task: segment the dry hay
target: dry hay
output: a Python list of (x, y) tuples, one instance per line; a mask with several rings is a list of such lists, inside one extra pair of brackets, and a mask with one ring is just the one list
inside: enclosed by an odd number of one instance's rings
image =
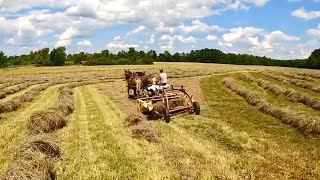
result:
[(155, 129), (150, 122), (146, 121), (142, 121), (136, 125), (131, 127), (132, 133), (133, 133), (133, 137), (138, 138), (146, 139), (147, 141), (152, 142), (158, 142), (160, 141), (159, 136), (159, 134)]
[(30, 117), (28, 121), (28, 128), (30, 132), (30, 133), (34, 134), (43, 133), (48, 133), (61, 128), (65, 126), (66, 124), (66, 120), (62, 113), (53, 109), (48, 109), (46, 110), (42, 110), (34, 112)]
[(312, 116), (308, 114), (304, 113), (300, 113), (293, 110), (291, 110), (280, 108), (269, 103), (266, 98), (262, 95), (255, 92), (249, 91), (244, 88), (235, 82), (236, 81), (232, 78), (227, 77), (223, 79), (222, 83), (224, 84), (230, 89), (235, 92), (239, 95), (245, 98), (248, 103), (254, 106), (255, 106), (261, 111), (266, 114), (268, 114), (272, 116), (282, 120), (285, 123), (290, 124), (294, 127), (306, 133), (319, 134), (320, 134), (320, 118), (316, 116)]
[(6, 97), (6, 93), (4, 92), (0, 92), (0, 99), (2, 99)]
[(302, 80), (291, 79), (282, 77), (280, 76), (276, 76), (270, 73), (262, 72), (262, 73), (264, 76), (269, 77), (276, 80), (284, 82), (288, 82), (292, 83), (292, 84), (297, 86), (300, 87), (307, 89), (309, 89), (316, 92), (320, 93), (320, 86), (311, 84), (306, 82)]
[(53, 170), (52, 158), (56, 158), (60, 156), (60, 150), (58, 146), (55, 141), (50, 138), (46, 136), (40, 135), (42, 136), (37, 136), (32, 138), (21, 146), (20, 147), (15, 154), (12, 161), (9, 165), (8, 169), (5, 175), (4, 179), (8, 180), (12, 180), (31, 179), (36, 180), (53, 179), (55, 178), (55, 174)]
[(314, 79), (308, 76), (302, 76), (293, 74), (285, 73), (281, 73), (282, 75), (295, 79), (303, 80), (310, 81), (316, 81)]
[(177, 108), (177, 107), (181, 107), (181, 106), (185, 107), (187, 106), (187, 102), (188, 102), (186, 98), (186, 97), (181, 96), (177, 99), (172, 99), (168, 101), (169, 105), (169, 109), (171, 110)]
[(305, 94), (298, 92), (293, 89), (288, 89), (282, 88), (276, 85), (274, 85), (267, 81), (255, 78), (253, 76), (247, 75), (246, 74), (246, 79), (252, 82), (254, 82), (258, 83), (258, 85), (267, 90), (273, 93), (278, 95), (282, 95), (286, 96), (286, 99), (292, 102), (297, 102), (302, 103), (316, 110), (320, 110), (320, 99), (316, 97), (311, 96), (307, 94)]
[(271, 84), (270, 82), (258, 79), (257, 79), (254, 77), (250, 75), (246, 74), (245, 73), (245, 77), (248, 81), (255, 82), (260, 86), (265, 89), (275, 94), (280, 95), (285, 93), (285, 89), (279, 86)]
[(297, 73), (298, 75), (303, 76), (314, 78), (320, 78), (320, 74), (318, 73)]
[(130, 114), (125, 120), (127, 124), (130, 128), (132, 132), (133, 137), (135, 138), (144, 139), (148, 141), (149, 142), (159, 142), (160, 140), (158, 131), (157, 131), (149, 121), (147, 121), (145, 117), (140, 115)]
[(127, 123), (127, 126), (131, 126), (139, 124), (141, 122), (146, 120), (147, 119), (143, 116), (135, 114), (131, 114), (131, 115), (125, 118), (125, 122)]
[(166, 107), (165, 103), (164, 105), (162, 101), (158, 101), (160, 102), (153, 103), (153, 110), (159, 113), (162, 113), (164, 108)]

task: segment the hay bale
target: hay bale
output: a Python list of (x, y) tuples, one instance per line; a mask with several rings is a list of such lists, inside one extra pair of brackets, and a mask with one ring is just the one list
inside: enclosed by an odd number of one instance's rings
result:
[(54, 179), (55, 177), (52, 164), (48, 159), (46, 156), (41, 153), (37, 152), (25, 152), (19, 159), (14, 161), (9, 164), (9, 167), (5, 175), (4, 179), (7, 180), (20, 180), (24, 179), (41, 180), (45, 180)]
[(132, 133), (135, 138), (145, 139), (150, 142), (158, 142), (160, 141), (159, 134), (156, 130), (152, 125), (150, 122), (144, 120), (144, 121), (139, 122), (138, 124), (131, 127)]
[(50, 179), (55, 179), (55, 174), (53, 170), (53, 166), (50, 158), (59, 157), (60, 155), (60, 150), (58, 146), (55, 141), (51, 138), (46, 136), (41, 135), (32, 138), (21, 146), (15, 154), (12, 161), (9, 165), (8, 169), (5, 175), (4, 179), (8, 180), (17, 179), (17, 180), (24, 179), (33, 179), (37, 180)]
[(0, 99), (2, 99), (6, 97), (6, 93), (2, 91), (1, 93), (0, 91)]
[(48, 133), (61, 128), (65, 126), (66, 124), (66, 120), (62, 113), (57, 111), (53, 109), (48, 109), (46, 110), (42, 110), (32, 113), (28, 121), (28, 128), (30, 132), (30, 133), (34, 134), (43, 133)]
[(142, 122), (143, 121), (144, 121), (147, 119), (143, 116), (141, 116), (136, 114), (133, 114), (129, 115), (129, 116), (125, 118), (125, 122), (127, 123), (127, 126), (131, 126), (136, 125)]
[(21, 146), (20, 147), (16, 153), (15, 157), (14, 155), (14, 160), (15, 160), (22, 154), (29, 151), (34, 152), (40, 152), (48, 157), (54, 158), (55, 157), (59, 157), (61, 154), (60, 149), (56, 140), (52, 136), (45, 134), (38, 134), (40, 135), (33, 136), (29, 139)]

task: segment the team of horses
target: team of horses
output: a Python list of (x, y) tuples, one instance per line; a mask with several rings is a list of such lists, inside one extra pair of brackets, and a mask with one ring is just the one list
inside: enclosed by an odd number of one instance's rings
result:
[[(157, 74), (146, 74), (145, 71), (138, 71), (136, 72), (128, 70), (124, 70), (125, 72), (125, 78), (127, 82), (127, 85), (128, 89), (127, 89), (129, 96), (134, 96), (134, 97), (142, 95), (142, 91), (148, 87), (148, 85), (153, 84), (151, 85), (159, 84), (160, 78), (161, 77)], [(134, 93), (134, 95), (131, 95), (130, 92), (132, 89)]]

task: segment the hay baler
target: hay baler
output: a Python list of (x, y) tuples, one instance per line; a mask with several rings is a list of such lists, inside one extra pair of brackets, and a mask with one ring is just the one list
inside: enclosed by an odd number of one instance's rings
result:
[(183, 87), (182, 85), (181, 88), (177, 89), (174, 88), (166, 90), (161, 91), (160, 95), (149, 97), (139, 98), (137, 99), (139, 112), (140, 111), (141, 112), (149, 118), (160, 118), (164, 119), (165, 122), (169, 123), (171, 118), (170, 117), (175, 114), (186, 113), (186, 112), (190, 113), (194, 113), (198, 115), (200, 114), (200, 105), (198, 102), (194, 101), (192, 95), (191, 96), (187, 93)]

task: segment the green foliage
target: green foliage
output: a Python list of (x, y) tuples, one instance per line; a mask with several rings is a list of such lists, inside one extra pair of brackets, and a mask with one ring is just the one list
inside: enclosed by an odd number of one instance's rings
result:
[(277, 60), (265, 57), (266, 56), (262, 57), (244, 54), (236, 54), (230, 53), (226, 54), (219, 50), (215, 49), (210, 49), (206, 48), (201, 50), (193, 50), (189, 53), (176, 53), (172, 55), (167, 51), (158, 55), (157, 61), (176, 62), (191, 62), (214, 63), (231, 64), (246, 65), (260, 65), (273, 66), (296, 67), (305, 67), (305, 60)]
[(193, 50), (188, 53), (176, 53), (172, 54), (168, 51), (166, 51), (157, 55), (156, 51), (152, 50), (147, 52), (141, 51), (137, 51), (131, 46), (128, 51), (121, 50), (116, 55), (108, 50), (103, 50), (99, 53), (88, 53), (82, 52), (74, 54), (69, 54), (66, 58), (65, 47), (61, 47), (51, 51), (49, 55), (49, 47), (38, 51), (32, 51), (27, 55), (15, 56), (11, 56), (7, 58), (3, 54), (0, 60), (0, 66), (3, 67), (10, 65), (18, 65), (35, 64), (38, 66), (60, 66), (65, 65), (66, 60), (68, 65), (73, 64), (96, 65), (115, 65), (138, 64), (153, 64), (154, 61), (165, 62), (190, 62), (213, 63), (248, 65), (256, 65), (275, 66), (290, 67), (307, 68), (320, 69), (320, 49), (315, 50), (308, 59), (286, 60), (279, 60), (273, 59), (263, 56), (263, 57), (244, 54), (225, 53), (219, 50), (206, 48), (201, 50)]
[(320, 69), (320, 49), (317, 49), (313, 51), (310, 56), (307, 60), (306, 62), (306, 66), (307, 68)]
[(66, 48), (64, 47), (58, 47), (60, 48), (53, 49), (50, 54), (50, 60), (53, 64), (55, 66), (63, 66), (66, 59), (66, 52), (65, 54)]
[(1, 50), (0, 52), (0, 68), (7, 67), (8, 63), (7, 65), (7, 58), (3, 52)]

